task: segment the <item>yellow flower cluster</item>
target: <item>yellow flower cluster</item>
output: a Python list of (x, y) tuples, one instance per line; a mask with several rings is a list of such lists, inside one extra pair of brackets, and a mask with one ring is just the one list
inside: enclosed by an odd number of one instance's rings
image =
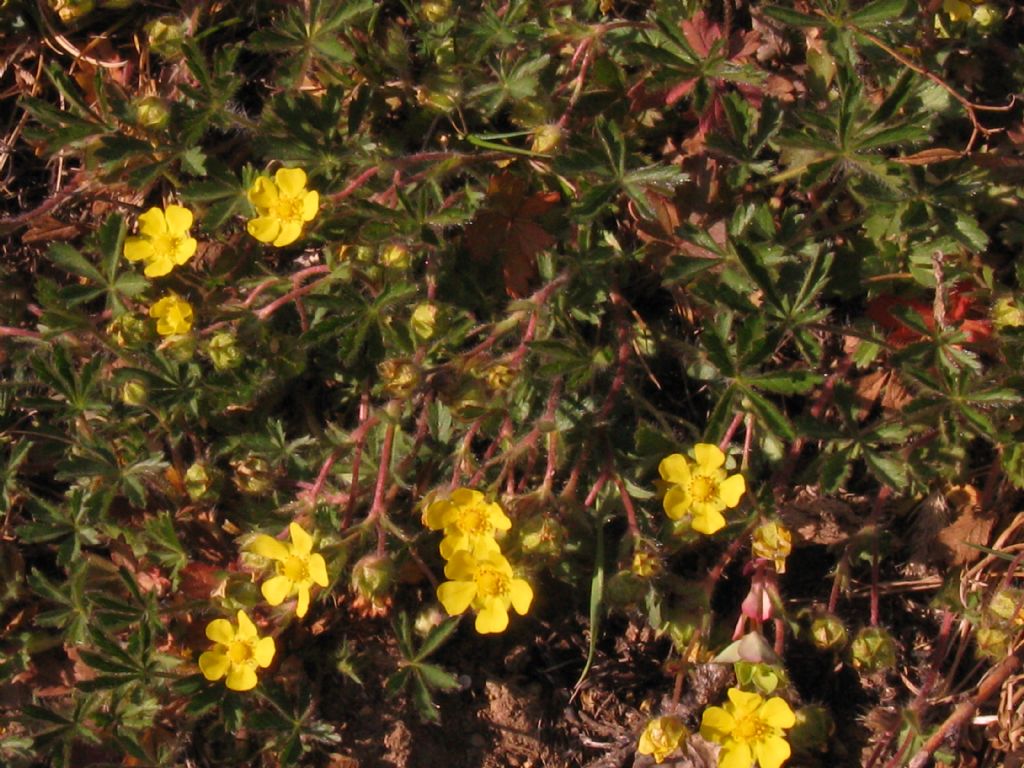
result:
[[(289, 245), (299, 238), (305, 224), (315, 218), (319, 205), (319, 193), (306, 189), (307, 177), (302, 169), (281, 168), (273, 177), (260, 175), (246, 193), (258, 216), (247, 223), (247, 231), (257, 240), (278, 247)], [(138, 217), (138, 234), (125, 239), (123, 255), (130, 262), (144, 262), (144, 275), (149, 278), (167, 276), (177, 267), (186, 264), (197, 251), (198, 243), (189, 233), (195, 219), (193, 213), (180, 205), (170, 204), (164, 208), (152, 207)], [(194, 313), (190, 303), (171, 292), (150, 307), (149, 314), (156, 322), (157, 331), (162, 337), (186, 334), (193, 325)]]
[[(226, 686), (231, 690), (242, 691), (250, 690), (257, 685), (257, 668), (267, 668), (272, 662), (276, 649), (273, 637), (260, 637), (254, 623), (244, 610), (238, 610), (236, 616), (237, 626), (226, 619), (215, 619), (206, 626), (206, 637), (215, 643), (212, 649), (200, 654), (199, 668), (207, 680), (214, 681), (224, 678)], [(301, 618), (307, 613), (310, 599), (310, 590), (313, 584), (324, 587), (328, 584), (326, 564), (321, 554), (313, 552), (313, 540), (309, 533), (293, 521), (289, 526), (291, 544), (286, 544), (265, 534), (259, 534), (246, 546), (247, 550), (273, 563), (276, 574), (263, 583), (261, 590), (268, 603), (273, 606), (280, 605), (288, 596), (297, 595), (296, 615)]]
[(437, 597), (450, 616), (459, 615), (471, 607), (477, 612), (475, 627), (480, 634), (503, 632), (507, 627), (509, 607), (524, 616), (533, 600), (533, 592), (528, 582), (515, 576), (511, 564), (503, 555), (495, 537), (497, 532), (511, 529), (511, 521), (497, 503), (487, 501), (483, 494), (476, 490), (459, 488), (446, 498), (437, 500), (429, 504), (423, 519), (428, 528), (445, 533), (439, 550), (447, 562), (443, 573), (449, 580), (438, 586)]
[(680, 454), (673, 454), (662, 460), (659, 466), (659, 473), (669, 486), (663, 500), (665, 512), (673, 520), (679, 520), (689, 517), (692, 529), (709, 536), (725, 526), (724, 509), (736, 507), (745, 492), (745, 482), (742, 475), (727, 476), (724, 466), (726, 456), (716, 445), (699, 443), (694, 448), (695, 463)]

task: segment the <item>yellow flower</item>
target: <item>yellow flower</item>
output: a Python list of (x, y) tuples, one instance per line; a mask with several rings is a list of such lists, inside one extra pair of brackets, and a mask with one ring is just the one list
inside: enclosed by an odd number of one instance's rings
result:
[(428, 506), (423, 522), (432, 530), (443, 530), (445, 535), (440, 546), (441, 556), (450, 561), (455, 552), (466, 550), (481, 558), (500, 551), (494, 538), (496, 531), (508, 531), (511, 527), (511, 521), (497, 503), (487, 501), (481, 492), (465, 488), (458, 488), (446, 499), (437, 500)]
[(253, 689), (257, 682), (256, 668), (267, 668), (275, 655), (275, 643), (272, 637), (260, 638), (254, 624), (243, 610), (238, 610), (237, 615), (238, 630), (227, 619), (217, 619), (209, 623), (206, 629), (206, 636), (216, 644), (212, 650), (202, 653), (199, 659), (199, 666), (206, 680), (215, 681), (225, 677), (226, 686), (231, 690), (242, 691)]
[(480, 634), (503, 632), (508, 624), (508, 612), (510, 605), (521, 615), (526, 615), (533, 598), (533, 590), (524, 579), (514, 578), (511, 565), (499, 552), (493, 552), (477, 559), (470, 551), (461, 550), (454, 553), (443, 571), (450, 581), (442, 583), (437, 590), (437, 597), (450, 616), (464, 613), (471, 605), (477, 612), (475, 627)]
[(709, 707), (703, 713), (700, 731), (702, 737), (722, 745), (719, 761), (719, 768), (752, 768), (757, 763), (763, 768), (779, 768), (790, 756), (790, 747), (782, 731), (795, 725), (795, 715), (787, 703), (777, 696), (766, 700), (757, 694), (730, 687), (728, 691), (729, 702), (723, 707)]
[(673, 716), (662, 716), (649, 721), (640, 737), (637, 751), (644, 755), (653, 755), (655, 762), (660, 763), (677, 748), (680, 742), (689, 734), (679, 717)]
[(157, 320), (157, 331), (162, 337), (187, 333), (191, 329), (193, 321), (193, 311), (189, 303), (172, 293), (153, 304), (149, 311), (149, 316)]
[(692, 517), (692, 528), (698, 532), (710, 535), (725, 526), (725, 519), (721, 511), (737, 506), (745, 490), (745, 482), (742, 475), (728, 476), (722, 467), (725, 461), (725, 454), (716, 445), (699, 443), (694, 448), (696, 463), (692, 468), (687, 458), (679, 454), (673, 454), (663, 459), (659, 466), (660, 476), (671, 485), (664, 498), (663, 502), (666, 513), (672, 520), (679, 520), (688, 514)]
[(145, 261), (144, 275), (148, 277), (158, 277), (170, 273), (174, 267), (185, 264), (197, 251), (197, 241), (188, 234), (193, 222), (193, 215), (188, 209), (172, 204), (163, 209), (154, 207), (139, 216), (139, 236), (127, 238), (124, 245), (124, 255), (130, 261)]
[(792, 536), (789, 530), (779, 523), (774, 521), (769, 521), (761, 524), (754, 531), (752, 537), (752, 552), (755, 557), (773, 561), (777, 573), (781, 574), (785, 572), (785, 562), (792, 549)]
[(318, 192), (306, 190), (307, 176), (301, 168), (281, 168), (276, 172), (273, 180), (266, 176), (258, 177), (248, 192), (248, 199), (256, 208), (258, 216), (247, 223), (247, 232), (259, 241), (281, 247), (291, 244), (300, 236), (304, 223), (312, 220), (316, 215), (319, 204)]
[(249, 551), (274, 561), (277, 574), (264, 582), (261, 587), (262, 594), (270, 605), (276, 606), (292, 595), (298, 595), (296, 614), (301, 619), (307, 612), (310, 600), (310, 589), (312, 585), (327, 586), (328, 580), (325, 561), (322, 555), (312, 552), (313, 539), (298, 523), (292, 522), (289, 526), (291, 545), (286, 544), (265, 534), (258, 535), (247, 547)]

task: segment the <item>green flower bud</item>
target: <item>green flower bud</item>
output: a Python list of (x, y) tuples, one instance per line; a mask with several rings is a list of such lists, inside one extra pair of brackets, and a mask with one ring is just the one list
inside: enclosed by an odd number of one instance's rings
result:
[(71, 24), (92, 11), (95, 6), (94, 0), (49, 0), (53, 9), (64, 24)]
[(1004, 629), (993, 627), (979, 627), (975, 633), (976, 654), (980, 657), (995, 661), (1000, 661), (1008, 655), (1010, 650), (1010, 639), (1008, 634)]
[(523, 552), (532, 556), (553, 557), (560, 555), (564, 550), (567, 532), (564, 526), (557, 520), (547, 515), (537, 514), (525, 520), (520, 527), (520, 545)]
[(859, 631), (852, 641), (851, 648), (852, 663), (855, 668), (866, 673), (871, 673), (894, 667), (896, 662), (896, 648), (895, 643), (891, 636), (885, 629), (878, 627), (865, 627)]
[(275, 476), (268, 461), (261, 457), (249, 455), (244, 459), (233, 463), (235, 473), (233, 480), (235, 486), (243, 493), (250, 495), (265, 495), (273, 489), (275, 482)]
[(161, 129), (167, 125), (169, 118), (169, 110), (165, 101), (157, 96), (147, 96), (137, 100), (134, 104), (135, 118), (138, 124), (144, 127), (152, 129)]
[(145, 320), (137, 316), (125, 313), (110, 322), (107, 331), (112, 340), (120, 347), (128, 347), (140, 344), (147, 338), (147, 324)]
[(841, 621), (835, 616), (831, 614), (822, 614), (812, 621), (810, 630), (812, 642), (821, 650), (838, 650), (845, 646), (848, 640), (847, 632)]
[(146, 385), (143, 381), (136, 379), (131, 379), (123, 383), (120, 391), (121, 399), (124, 404), (131, 406), (142, 406), (147, 402), (148, 396), (148, 390)]
[(180, 56), (182, 44), (186, 36), (186, 21), (178, 17), (169, 15), (160, 17), (151, 21), (144, 27), (151, 51), (166, 59), (173, 59)]
[(353, 566), (350, 581), (351, 587), (358, 597), (372, 604), (376, 604), (389, 595), (394, 581), (394, 565), (390, 558), (382, 555), (370, 554), (359, 559)]
[(425, 302), (416, 306), (411, 317), (411, 326), (413, 331), (416, 336), (422, 339), (427, 340), (433, 337), (435, 333), (438, 315), (438, 306), (430, 302)]
[(207, 346), (206, 352), (217, 371), (225, 371), (238, 367), (243, 361), (243, 352), (237, 345), (237, 338), (231, 332), (219, 332), (212, 337)]
[(734, 669), (738, 682), (745, 688), (754, 688), (762, 694), (772, 694), (785, 680), (785, 676), (782, 670), (769, 664), (746, 661), (737, 661), (734, 665)]
[(168, 357), (177, 362), (187, 362), (192, 359), (195, 353), (197, 345), (197, 340), (193, 334), (189, 333), (185, 334), (179, 334), (166, 337), (159, 347)]
[(186, 491), (192, 501), (197, 501), (205, 495), (209, 489), (211, 484), (211, 480), (204, 463), (196, 462), (189, 467), (185, 474), (184, 481)]
[(451, 8), (451, 4), (450, 0), (430, 0), (427, 2), (422, 3), (421, 7), (424, 17), (432, 23), (438, 23), (444, 21), (448, 18)]

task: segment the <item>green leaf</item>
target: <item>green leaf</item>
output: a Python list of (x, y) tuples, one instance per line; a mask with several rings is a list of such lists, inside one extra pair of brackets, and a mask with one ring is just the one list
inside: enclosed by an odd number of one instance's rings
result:
[(425, 639), (415, 655), (414, 660), (419, 661), (425, 659), (434, 653), (448, 639), (458, 626), (459, 622), (459, 617), (451, 617), (432, 629)]
[(743, 387), (743, 393), (754, 414), (758, 417), (771, 433), (783, 439), (792, 440), (796, 438), (796, 433), (790, 421), (774, 404), (751, 388)]
[(822, 463), (819, 480), (822, 492), (827, 493), (834, 493), (838, 491), (849, 477), (852, 470), (852, 448), (846, 448), (827, 455)]
[(82, 256), (76, 249), (65, 243), (58, 242), (51, 245), (47, 253), (47, 258), (66, 271), (80, 276), (101, 284), (106, 282), (97, 268)]
[(743, 381), (756, 388), (777, 394), (789, 395), (794, 394), (805, 394), (824, 381), (824, 377), (819, 374), (809, 371), (778, 371), (764, 373), (753, 376), (745, 376)]
[(906, 0), (875, 0), (862, 8), (850, 17), (850, 21), (855, 25), (867, 28), (879, 25), (902, 15), (906, 8)]
[(589, 672), (596, 655), (596, 648), (600, 627), (600, 611), (603, 599), (605, 565), (604, 560), (604, 517), (599, 517), (595, 522), (595, 568), (591, 581), (589, 615), (589, 637), (587, 657), (582, 671), (574, 686), (571, 699), (575, 697)]
[(429, 688), (445, 691), (455, 689), (459, 687), (459, 682), (455, 676), (437, 666), (430, 664), (418, 664), (417, 670)]
[(828, 26), (829, 22), (822, 18), (808, 15), (789, 8), (778, 6), (768, 6), (761, 9), (761, 12), (768, 17), (789, 25), (803, 28), (822, 27)]

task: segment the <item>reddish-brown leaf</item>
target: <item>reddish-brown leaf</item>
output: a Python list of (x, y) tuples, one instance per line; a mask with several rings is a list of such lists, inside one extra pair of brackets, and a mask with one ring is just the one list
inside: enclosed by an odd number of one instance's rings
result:
[(472, 257), (477, 261), (490, 262), (500, 257), (507, 292), (515, 298), (528, 294), (529, 286), (536, 276), (536, 257), (539, 252), (553, 245), (556, 239), (536, 221), (559, 201), (557, 192), (538, 192), (527, 196), (526, 181), (507, 172), (491, 178), (488, 189), (486, 204), (465, 229), (465, 243)]

